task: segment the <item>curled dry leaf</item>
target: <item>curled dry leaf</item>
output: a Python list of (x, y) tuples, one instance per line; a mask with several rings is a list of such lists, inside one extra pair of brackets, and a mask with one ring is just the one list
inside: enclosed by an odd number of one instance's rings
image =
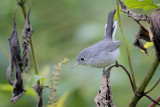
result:
[(133, 45), (138, 47), (143, 50), (144, 50), (144, 51), (147, 55), (147, 50), (144, 46), (142, 41), (139, 39), (142, 39), (148, 42), (150, 42), (151, 41), (149, 37), (149, 32), (142, 24), (138, 23), (140, 27), (139, 31), (134, 35), (134, 40), (135, 40), (133, 44)]
[[(22, 62), (20, 54), (21, 50), (20, 52), (20, 47), (18, 38), (18, 34), (16, 28), (15, 18), (14, 17), (14, 22), (13, 29), (11, 35), (9, 39), (10, 49), (10, 64), (7, 70), (7, 76), (9, 83), (13, 85), (13, 89), (11, 101), (14, 102), (16, 102), (23, 94), (26, 91), (23, 85), (23, 82), (21, 74), (23, 72), (22, 65), (23, 65)], [(13, 70), (14, 66), (16, 70), (16, 73), (14, 83), (11, 81), (11, 78)]]
[(15, 103), (26, 91), (24, 87), (23, 80), (22, 79), (21, 72), (16, 72), (16, 76), (14, 81), (13, 88), (12, 96), (11, 101)]
[(139, 39), (142, 39), (148, 42), (151, 42), (149, 35), (149, 33), (148, 29), (143, 26), (142, 24), (138, 23), (140, 27), (139, 34), (140, 32)]
[(24, 49), (23, 52), (23, 59), (25, 66), (25, 71), (28, 71), (30, 67), (29, 58), (30, 46), (29, 45), (30, 39), (34, 31), (33, 30), (30, 23), (29, 18), (30, 14), (30, 10), (29, 9), (27, 16), (26, 15), (26, 20), (24, 28), (22, 32), (23, 44), (22, 45)]
[(133, 12), (129, 9), (127, 7), (124, 3), (119, 0), (119, 3), (121, 7), (121, 11), (127, 14), (128, 14), (128, 16), (132, 18), (139, 24), (140, 28), (138, 32), (134, 35), (134, 41), (133, 45), (138, 47), (143, 50), (144, 50), (144, 51), (147, 55), (147, 50), (144, 46), (142, 41), (139, 39), (142, 39), (148, 42), (151, 42), (149, 30), (148, 32), (148, 28), (147, 30), (143, 25), (138, 22), (141, 21), (147, 21), (147, 23), (150, 19), (150, 17), (144, 14), (138, 14)]
[(43, 107), (43, 102), (42, 95), (43, 87), (42, 87), (39, 85), (35, 84), (33, 87), (34, 89), (37, 93), (40, 98), (39, 99), (38, 103), (38, 107)]
[[(11, 79), (12, 73), (15, 65), (16, 66), (20, 66), (21, 68), (22, 64), (20, 54), (20, 49), (18, 37), (18, 33), (17, 33), (15, 20), (14, 19), (14, 23), (12, 32), (10, 38), (7, 40), (9, 40), (10, 50), (10, 64), (7, 70), (7, 78), (10, 84), (13, 85), (13, 83)], [(19, 65), (16, 65), (17, 64)]]
[(138, 47), (143, 50), (146, 54), (148, 54), (147, 50), (144, 46), (142, 41), (139, 39), (137, 37), (133, 44), (134, 46)]
[(149, 24), (151, 32), (150, 37), (153, 42), (155, 49), (158, 60), (160, 61), (160, 13), (158, 12), (159, 10), (160, 9), (156, 10), (156, 11), (152, 13)]

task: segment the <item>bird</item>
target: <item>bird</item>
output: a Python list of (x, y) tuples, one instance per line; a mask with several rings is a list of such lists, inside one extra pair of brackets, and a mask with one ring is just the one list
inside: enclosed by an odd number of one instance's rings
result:
[(121, 45), (121, 41), (116, 41), (114, 36), (117, 28), (117, 21), (114, 21), (114, 17), (116, 10), (113, 11), (110, 11), (108, 15), (108, 20), (106, 25), (105, 26), (105, 34), (104, 39), (98, 42), (93, 45), (86, 48), (81, 51), (80, 52), (77, 57), (77, 61), (76, 64), (73, 65), (72, 68), (76, 67), (78, 65), (84, 65), (99, 68), (103, 68), (104, 71), (106, 66), (107, 67), (114, 63), (118, 66), (118, 64), (117, 60), (120, 54), (120, 51), (119, 46)]

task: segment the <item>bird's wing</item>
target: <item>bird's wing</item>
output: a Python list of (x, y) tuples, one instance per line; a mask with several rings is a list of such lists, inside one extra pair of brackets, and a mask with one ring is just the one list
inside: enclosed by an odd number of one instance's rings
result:
[(106, 51), (107, 52), (111, 52), (117, 49), (121, 44), (121, 42), (119, 41), (112, 41), (107, 43), (107, 41), (105, 40), (101, 41), (103, 42), (98, 43), (96, 47), (93, 48), (98, 50), (95, 51), (99, 52)]
[(91, 50), (93, 51), (91, 51), (93, 56), (97, 56), (103, 52), (108, 53), (113, 51), (117, 49), (121, 44), (121, 42), (119, 41), (112, 41), (108, 42), (107, 40), (102, 40), (104, 41), (101, 41), (96, 44), (90, 47), (93, 48)]
[(117, 49), (121, 44), (121, 42), (119, 41), (116, 41), (112, 42), (105, 46), (105, 50), (108, 52), (111, 52)]

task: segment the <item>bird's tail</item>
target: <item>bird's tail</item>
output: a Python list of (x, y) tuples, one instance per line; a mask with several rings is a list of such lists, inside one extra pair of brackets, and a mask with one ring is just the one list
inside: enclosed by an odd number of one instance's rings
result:
[(112, 11), (110, 11), (108, 15), (108, 21), (106, 25), (105, 26), (105, 35), (104, 39), (113, 40), (114, 42), (114, 37), (117, 27), (117, 21), (113, 22), (115, 21), (113, 21), (116, 10)]

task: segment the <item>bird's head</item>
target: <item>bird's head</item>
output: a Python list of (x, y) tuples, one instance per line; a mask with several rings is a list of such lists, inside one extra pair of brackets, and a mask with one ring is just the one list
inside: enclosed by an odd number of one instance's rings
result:
[(88, 65), (90, 58), (90, 51), (89, 50), (91, 49), (87, 48), (83, 50), (82, 50), (77, 57), (77, 61), (75, 65), (74, 64), (72, 68), (76, 67), (78, 65)]

